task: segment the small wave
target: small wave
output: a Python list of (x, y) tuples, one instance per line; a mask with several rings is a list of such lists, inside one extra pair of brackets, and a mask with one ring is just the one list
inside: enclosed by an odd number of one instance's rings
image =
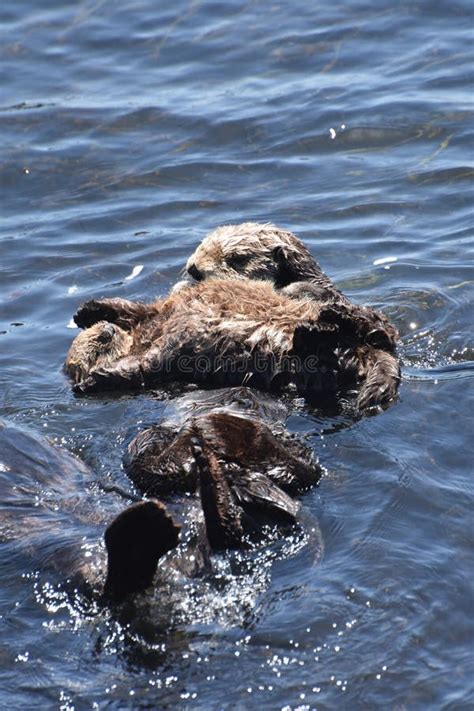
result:
[(464, 379), (469, 378), (474, 376), (474, 361), (468, 361), (463, 363), (449, 364), (442, 366), (430, 368), (422, 368), (408, 367), (404, 368), (403, 375), (404, 379), (410, 381), (416, 381), (435, 382), (439, 381)]
[(467, 166), (457, 166), (455, 167), (431, 171), (424, 171), (410, 174), (409, 178), (413, 183), (425, 185), (439, 183), (451, 183), (455, 181), (469, 180), (474, 177), (474, 168)]

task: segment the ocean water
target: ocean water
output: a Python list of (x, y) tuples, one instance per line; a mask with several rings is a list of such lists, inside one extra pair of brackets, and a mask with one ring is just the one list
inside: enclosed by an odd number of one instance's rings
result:
[[(474, 703), (472, 408), (473, 181), (473, 5), (466, 0), (331, 3), (179, 0), (173, 3), (91, 0), (75, 3), (2, 0), (0, 11), (0, 266), (0, 418), (14, 426), (8, 444), (23, 463), (22, 477), (1, 475), (0, 708), (122, 709), (131, 708), (225, 709), (471, 709)], [(334, 281), (355, 300), (382, 309), (400, 329), (403, 378), (398, 401), (385, 413), (355, 422), (330, 417), (293, 401), (288, 426), (312, 445), (328, 472), (318, 487), (301, 498), (310, 535), (278, 542), (251, 555), (216, 556), (211, 574), (164, 573), (155, 593), (114, 614), (64, 590), (61, 575), (81, 554), (97, 572), (103, 560), (101, 537), (105, 524), (125, 503), (103, 485), (128, 485), (120, 463), (127, 438), (142, 422), (160, 419), (172, 393), (74, 398), (61, 366), (75, 332), (67, 327), (78, 304), (96, 295), (146, 299), (165, 294), (178, 279), (186, 259), (205, 234), (219, 224), (269, 220), (299, 234)], [(50, 487), (38, 433), (81, 457), (94, 474), (68, 473), (62, 490), (52, 458)]]

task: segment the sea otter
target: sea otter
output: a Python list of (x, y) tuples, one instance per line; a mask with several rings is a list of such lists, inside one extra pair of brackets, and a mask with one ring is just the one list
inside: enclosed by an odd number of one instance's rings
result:
[[(243, 545), (246, 534), (260, 531), (264, 518), (274, 523), (295, 522), (298, 506), (288, 494), (304, 490), (318, 481), (322, 471), (307, 448), (287, 433), (280, 422), (269, 422), (261, 403), (249, 388), (236, 388), (230, 390), (207, 392), (201, 397), (195, 394), (186, 407), (182, 398), (180, 423), (167, 422), (147, 428), (138, 434), (129, 446), (125, 462), (126, 471), (139, 491), (148, 496), (159, 497), (182, 493), (194, 493), (199, 490), (210, 548), (226, 548)], [(99, 322), (80, 334), (71, 348), (74, 373), (80, 372), (116, 351), (113, 333), (115, 328), (118, 347), (126, 343), (122, 329), (107, 322)], [(104, 356), (97, 350), (97, 343), (104, 342)]]
[(338, 290), (331, 280), (323, 271), (304, 244), (292, 233), (270, 223), (262, 224), (248, 222), (243, 224), (221, 226), (206, 236), (188, 260), (186, 266), (187, 271), (197, 282), (209, 278), (245, 278), (271, 281), (277, 289), (286, 289), (286, 293), (296, 297), (300, 295), (327, 301), (350, 304), (349, 300)]
[(269, 418), (268, 411), (274, 413), (279, 410), (275, 403), (245, 387), (192, 393), (173, 403), (172, 410), (179, 412), (179, 421), (175, 416), (141, 431), (129, 444), (124, 463), (126, 471), (140, 492), (160, 498), (178, 492), (193, 493), (199, 489), (209, 544), (214, 549), (242, 546), (246, 534), (259, 533), (263, 523), (295, 523), (299, 506), (289, 495), (301, 492), (318, 482), (322, 471), (309, 449), (285, 430), (280, 416)]
[[(9, 556), (14, 558), (21, 567), (20, 574), (29, 569), (32, 559), (34, 567), (62, 582), (68, 580), (70, 589), (78, 587), (81, 591), (106, 604), (124, 599), (129, 594), (142, 591), (151, 584), (159, 559), (178, 544), (179, 526), (161, 502), (154, 500), (140, 501), (129, 506), (108, 523), (105, 533), (107, 556), (105, 581), (97, 576), (95, 561), (84, 556), (84, 541), (92, 535), (101, 535), (108, 518), (97, 504), (97, 492), (93, 493), (95, 478), (93, 473), (84, 463), (64, 449), (52, 445), (44, 438), (19, 428), (5, 421), (0, 421), (0, 539), (3, 544), (9, 544)], [(101, 552), (99, 548), (97, 555), (100, 567)]]
[[(115, 344), (105, 344), (103, 356), (96, 342), (82, 354), (82, 333), (73, 343), (66, 361), (66, 369), (75, 380), (79, 372), (84, 379), (75, 386), (76, 392), (90, 392), (99, 390), (148, 387), (165, 381), (178, 380), (224, 386), (247, 384), (267, 390), (293, 383), (302, 395), (310, 397), (331, 393), (335, 395), (358, 391), (357, 404), (360, 409), (389, 403), (395, 396), (399, 380), (399, 364), (394, 354), (397, 332), (383, 315), (365, 307), (355, 307), (349, 303), (293, 298), (275, 289), (269, 281), (210, 278), (196, 284), (183, 285), (163, 299), (147, 304), (117, 299), (92, 300), (84, 304), (74, 316), (77, 325), (87, 328), (101, 321), (112, 323), (116, 331), (109, 333)], [(101, 363), (91, 369), (91, 353), (100, 355)]]
[[(228, 548), (242, 545), (246, 534), (259, 531), (264, 517), (273, 522), (295, 522), (298, 506), (288, 494), (304, 490), (319, 480), (321, 471), (308, 449), (288, 434), (280, 422), (269, 422), (260, 402), (249, 388), (236, 388), (222, 391), (205, 392), (201, 398), (196, 393), (186, 409), (183, 398), (180, 405), (182, 415), (179, 422), (167, 422), (147, 428), (138, 434), (129, 446), (125, 462), (126, 471), (138, 490), (146, 496), (159, 497), (182, 493), (194, 493), (199, 490), (210, 548)], [(116, 353), (127, 343), (124, 330), (115, 325), (101, 321), (79, 334), (71, 348), (69, 360), (73, 361), (74, 375), (96, 364), (106, 362), (111, 352)], [(97, 349), (97, 343), (104, 343), (104, 356)]]
[(133, 345), (133, 338), (131, 334), (123, 329), (117, 328), (111, 323), (102, 321), (76, 336), (67, 354), (66, 369), (74, 384), (80, 383), (87, 377), (92, 369), (99, 367), (106, 368), (114, 365), (116, 361), (129, 352)]
[[(372, 335), (372, 345), (379, 349), (393, 352), (398, 336), (396, 329), (379, 313), (370, 308), (355, 305), (340, 291), (323, 271), (302, 241), (291, 232), (280, 228), (270, 223), (262, 224), (249, 222), (241, 224), (221, 226), (209, 233), (188, 260), (186, 266), (187, 271), (197, 282), (209, 278), (240, 278), (269, 280), (286, 295), (298, 299), (308, 299), (326, 303), (343, 304), (350, 309), (353, 319), (364, 318), (373, 319), (375, 326)], [(348, 368), (357, 368), (360, 373), (366, 372), (366, 385), (359, 395), (359, 406), (363, 409), (370, 405), (373, 390), (377, 388), (394, 392), (393, 383), (389, 382), (393, 375), (393, 367), (389, 366), (386, 358), (370, 350), (360, 349), (353, 353), (352, 362), (347, 361)], [(385, 346), (388, 337), (389, 347)]]

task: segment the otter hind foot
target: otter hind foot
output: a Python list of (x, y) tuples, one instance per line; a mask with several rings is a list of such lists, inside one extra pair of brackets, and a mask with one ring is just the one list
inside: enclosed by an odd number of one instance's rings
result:
[(299, 503), (294, 500), (274, 483), (265, 475), (253, 472), (245, 476), (240, 475), (233, 480), (231, 486), (237, 500), (244, 509), (255, 510), (258, 516), (259, 511), (267, 514), (273, 518), (278, 522), (285, 523), (295, 523), (300, 506)]
[(193, 493), (197, 486), (197, 477), (189, 443), (189, 435), (185, 426), (179, 431), (165, 424), (150, 426), (138, 433), (130, 443), (124, 458), (124, 467), (129, 477), (137, 489), (143, 494), (159, 497), (176, 493)]
[(181, 526), (175, 522), (163, 504), (156, 500), (147, 500), (131, 505), (116, 517), (106, 530), (105, 539), (108, 557), (108, 565), (106, 581), (104, 587), (104, 598), (119, 602), (130, 594), (142, 591), (151, 585), (160, 558), (177, 545)]

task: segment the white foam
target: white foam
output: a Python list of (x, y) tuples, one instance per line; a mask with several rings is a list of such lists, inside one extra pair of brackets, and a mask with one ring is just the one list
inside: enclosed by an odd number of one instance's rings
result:
[(125, 277), (125, 280), (131, 280), (138, 276), (142, 271), (144, 269), (144, 265), (136, 265), (128, 276)]
[(381, 265), (389, 263), (396, 262), (398, 258), (394, 256), (388, 256), (382, 258), (376, 259), (373, 263), (373, 265), (378, 266), (376, 265)]

